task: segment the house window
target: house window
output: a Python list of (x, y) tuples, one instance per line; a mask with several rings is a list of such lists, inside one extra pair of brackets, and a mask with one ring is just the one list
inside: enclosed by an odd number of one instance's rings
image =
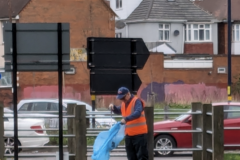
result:
[(169, 41), (170, 28), (170, 24), (159, 24), (159, 41)]
[(122, 0), (116, 0), (116, 9), (121, 9), (122, 7)]
[(238, 42), (240, 42), (240, 24), (237, 24), (233, 25), (233, 41)]
[(0, 80), (0, 88), (11, 87), (12, 85), (12, 76), (11, 72), (1, 72), (0, 70), (0, 73), (2, 77)]
[(185, 33), (185, 40), (191, 42), (198, 42), (211, 41), (211, 25), (209, 24), (187, 24), (185, 30), (186, 28)]
[(117, 38), (122, 38), (122, 33), (116, 33), (115, 36)]

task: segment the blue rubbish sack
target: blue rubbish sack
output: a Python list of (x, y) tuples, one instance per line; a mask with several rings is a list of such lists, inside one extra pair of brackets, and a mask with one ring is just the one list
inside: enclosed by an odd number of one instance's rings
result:
[(123, 139), (125, 135), (125, 125), (121, 125), (121, 123), (119, 122), (113, 126), (107, 131), (100, 132), (95, 140), (93, 147), (93, 154), (91, 158), (94, 160), (109, 160), (110, 156), (110, 151), (111, 151), (119, 145), (119, 144)]

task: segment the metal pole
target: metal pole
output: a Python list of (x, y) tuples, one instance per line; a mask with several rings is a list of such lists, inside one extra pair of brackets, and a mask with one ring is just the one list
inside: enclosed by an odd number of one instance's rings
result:
[(228, 101), (231, 101), (232, 100), (231, 93), (231, 46), (232, 38), (232, 34), (231, 30), (232, 32), (231, 17), (231, 0), (228, 0)]
[[(91, 95), (92, 105), (92, 111), (95, 111), (96, 105), (95, 107), (96, 103), (96, 95)], [(95, 128), (95, 119), (93, 116), (92, 123), (92, 127)], [(96, 115), (91, 115), (94, 116)]]
[(2, 117), (4, 116), (3, 111), (4, 113), (3, 109), (4, 111), (3, 106), (1, 101), (0, 103), (0, 160), (3, 160), (4, 156), (4, 149), (5, 151), (4, 142), (3, 136), (4, 134), (4, 119)]
[(58, 84), (59, 100), (59, 160), (63, 160), (63, 123), (62, 106), (62, 24), (60, 23), (58, 23)]
[(13, 67), (12, 76), (13, 96), (13, 101), (14, 119), (14, 159), (17, 160), (18, 160), (18, 123), (17, 106), (17, 38), (16, 23), (12, 23), (12, 42), (13, 48), (12, 67)]

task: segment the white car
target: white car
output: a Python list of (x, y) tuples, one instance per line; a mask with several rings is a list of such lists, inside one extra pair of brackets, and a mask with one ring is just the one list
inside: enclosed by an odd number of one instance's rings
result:
[[(107, 128), (109, 128), (113, 125), (117, 123), (115, 119), (111, 118), (97, 118), (95, 120), (96, 122), (96, 126)], [(67, 103), (65, 104), (71, 103), (75, 103), (79, 105), (85, 105), (86, 107), (86, 111), (92, 111), (92, 106), (91, 106), (88, 104), (84, 102), (77, 100), (67, 99), (63, 99), (63, 103)], [(99, 116), (104, 116), (102, 115), (96, 115), (96, 117)], [(95, 109), (96, 113), (97, 112), (99, 111)], [(90, 121), (91, 123), (91, 118)]]
[[(34, 113), (31, 115), (36, 115), (38, 116), (42, 114), (46, 115), (53, 115), (53, 113), (49, 113), (48, 111), (54, 111), (58, 112), (58, 100), (56, 99), (24, 99), (26, 100), (21, 100), (18, 104), (17, 108), (18, 108), (19, 113), (22, 113), (19, 111), (23, 111), (23, 114), (27, 112), (32, 113)], [(115, 120), (111, 118), (96, 118), (96, 126), (109, 128), (110, 127), (116, 123), (116, 120)], [(86, 106), (86, 111), (92, 111), (92, 107), (88, 104), (84, 102), (76, 100), (67, 99), (63, 99), (63, 111), (66, 111), (67, 109), (67, 104), (70, 103), (82, 104)], [(52, 118), (47, 120), (46, 122), (46, 126), (52, 128), (58, 127), (58, 118)], [(67, 119), (65, 118), (64, 117), (63, 122), (64, 127), (66, 127), (67, 123)], [(41, 114), (36, 114), (39, 110), (41, 113)], [(91, 120), (90, 118), (90, 122), (91, 124)], [(57, 115), (57, 113), (54, 114)]]
[[(41, 129), (45, 129), (44, 122), (44, 120), (43, 119), (23, 118), (19, 118), (18, 121), (18, 129), (21, 130), (30, 130), (28, 131), (18, 131), (18, 136), (47, 136), (47, 135), (46, 131), (42, 131)], [(13, 113), (11, 110), (4, 108), (4, 134), (5, 140), (4, 138), (5, 143), (5, 147), (9, 147), (14, 146), (14, 130), (13, 132), (14, 126), (14, 119), (12, 118), (6, 118), (9, 117), (13, 117)], [(29, 138), (23, 138), (19, 137), (18, 140), (19, 146), (25, 146), (34, 147), (43, 146), (49, 142), (49, 138), (47, 137), (42, 138), (44, 137), (35, 138), (37, 137)], [(5, 154), (12, 154), (14, 153), (14, 149), (12, 148), (5, 148)], [(21, 149), (18, 150), (21, 151)]]

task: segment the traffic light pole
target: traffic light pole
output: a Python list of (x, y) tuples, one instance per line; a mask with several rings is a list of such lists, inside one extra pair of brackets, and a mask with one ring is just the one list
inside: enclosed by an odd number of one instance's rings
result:
[[(92, 111), (95, 111), (96, 105), (96, 101), (95, 103), (96, 99), (96, 95), (91, 95), (92, 105)], [(93, 116), (92, 121), (92, 127), (95, 128), (95, 120), (94, 116), (96, 115), (91, 115)]]
[(13, 103), (14, 121), (14, 160), (18, 160), (18, 141), (18, 120), (17, 103), (17, 69), (18, 71), (17, 66), (17, 28), (16, 23), (12, 23), (12, 43), (13, 47), (12, 66), (12, 79), (13, 99)]
[(231, 91), (231, 46), (232, 38), (232, 34), (231, 30), (232, 32), (231, 16), (231, 0), (228, 0), (228, 101), (231, 101), (232, 100)]

